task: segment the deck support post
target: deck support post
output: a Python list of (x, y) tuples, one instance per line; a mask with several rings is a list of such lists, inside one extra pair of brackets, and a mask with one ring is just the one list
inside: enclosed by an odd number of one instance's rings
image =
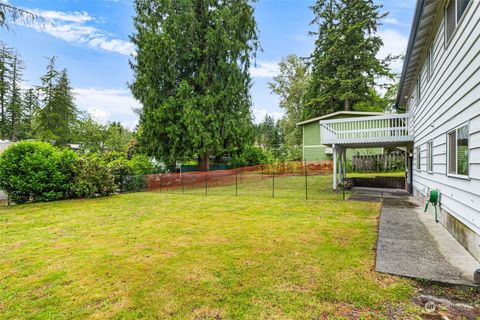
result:
[(334, 143), (332, 146), (333, 150), (333, 190), (337, 191), (337, 148)]

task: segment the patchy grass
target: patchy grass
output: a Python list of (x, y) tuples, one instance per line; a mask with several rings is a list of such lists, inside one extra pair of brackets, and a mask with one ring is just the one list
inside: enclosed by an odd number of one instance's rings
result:
[(301, 177), (279, 179), (291, 193), (290, 197), (272, 198), (259, 192), (246, 187), (238, 198), (231, 195), (231, 189), (223, 195), (136, 193), (98, 199), (67, 201), (0, 208), (0, 318), (99, 318), (255, 319), (264, 318), (287, 319), (309, 319), (330, 316), (336, 318), (391, 318), (392, 314), (403, 318), (416, 316), (420, 310), (410, 301), (415, 290), (412, 281), (373, 272), (379, 204), (342, 201), (337, 194), (330, 191), (331, 176), (312, 179), (312, 200), (302, 200)]

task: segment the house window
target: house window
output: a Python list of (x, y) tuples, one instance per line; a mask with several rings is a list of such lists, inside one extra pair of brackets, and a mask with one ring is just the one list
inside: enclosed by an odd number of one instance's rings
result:
[(433, 141), (429, 141), (427, 144), (427, 170), (428, 172), (432, 172), (433, 170)]
[(421, 170), (421, 149), (422, 148), (418, 147), (416, 149), (416, 168), (417, 170)]
[(470, 1), (471, 0), (457, 0), (457, 23), (460, 21)]
[(448, 173), (451, 174), (464, 176), (468, 176), (469, 172), (469, 132), (468, 125), (465, 125), (454, 130), (448, 133)]
[(465, 12), (468, 6), (470, 0), (450, 0), (445, 9), (445, 28), (447, 44), (449, 42), (457, 26)]

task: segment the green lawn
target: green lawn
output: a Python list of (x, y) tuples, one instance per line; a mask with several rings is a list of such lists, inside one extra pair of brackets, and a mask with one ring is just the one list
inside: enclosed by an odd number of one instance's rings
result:
[(415, 289), (411, 281), (373, 272), (379, 204), (342, 201), (338, 195), (330, 191), (331, 177), (312, 177), (311, 200), (304, 201), (303, 177), (279, 178), (278, 183), (289, 187), (291, 195), (273, 199), (268, 196), (268, 183), (264, 193), (244, 185), (239, 197), (233, 196), (231, 187), (220, 188), (208, 195), (149, 192), (128, 194), (99, 199), (66, 201), (0, 208), (0, 317), (5, 319), (22, 318), (115, 318), (122, 319), (145, 318), (207, 319), (309, 319), (330, 316), (334, 318), (343, 317), (388, 318), (392, 311), (405, 317), (417, 314), (418, 310), (410, 301)]

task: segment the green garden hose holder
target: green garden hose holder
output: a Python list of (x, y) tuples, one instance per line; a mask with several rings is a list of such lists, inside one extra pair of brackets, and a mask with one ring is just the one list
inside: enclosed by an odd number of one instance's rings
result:
[(429, 199), (426, 204), (424, 212), (427, 212), (428, 206), (430, 202), (434, 207), (435, 209), (435, 220), (437, 224), (439, 222), (437, 210), (437, 207), (439, 203), (439, 194), (440, 194), (438, 190), (431, 190), (429, 195)]

